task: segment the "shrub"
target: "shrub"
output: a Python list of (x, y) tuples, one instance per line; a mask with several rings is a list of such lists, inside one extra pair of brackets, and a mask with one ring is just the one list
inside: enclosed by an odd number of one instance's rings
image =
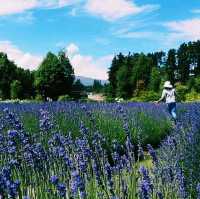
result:
[(71, 101), (73, 99), (68, 95), (62, 95), (58, 97), (58, 101)]
[(43, 97), (39, 94), (37, 94), (35, 98), (35, 100), (41, 102), (39, 101), (43, 101)]
[(198, 78), (195, 78), (194, 88), (196, 92), (200, 92), (200, 77), (196, 77)]
[(153, 91), (141, 91), (139, 95), (135, 97), (131, 98), (130, 102), (131, 101), (139, 102), (144, 101), (142, 102), (154, 101), (158, 100), (159, 96), (159, 94)]
[(14, 99), (21, 99), (22, 97), (22, 91), (23, 89), (20, 81), (16, 80), (14, 80), (11, 84), (11, 91), (10, 89), (11, 94), (11, 98)]
[(188, 87), (179, 83), (178, 83), (174, 86), (176, 86), (177, 97), (177, 101), (185, 101), (186, 97), (184, 96), (186, 95), (188, 91)]
[(195, 82), (195, 78), (193, 77), (189, 79), (187, 83), (188, 89), (189, 91), (193, 91), (191, 90), (194, 89)]
[(106, 98), (106, 102), (115, 102), (115, 99), (113, 97), (107, 96)]
[(185, 101), (187, 102), (200, 101), (200, 93), (195, 92), (197, 91), (192, 90), (191, 92), (185, 95), (185, 99), (186, 97)]

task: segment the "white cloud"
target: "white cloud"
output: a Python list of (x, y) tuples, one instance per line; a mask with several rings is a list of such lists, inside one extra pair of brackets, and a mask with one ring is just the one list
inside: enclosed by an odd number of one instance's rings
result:
[(0, 16), (9, 15), (15, 14), (22, 13), (25, 11), (37, 8), (59, 8), (67, 6), (78, 3), (81, 0), (0, 0)]
[(195, 18), (186, 20), (179, 21), (175, 21), (169, 22), (164, 24), (164, 26), (168, 28), (169, 32), (168, 38), (168, 42), (171, 43), (181, 41), (197, 40), (200, 39), (200, 18)]
[(24, 11), (32, 9), (36, 7), (38, 3), (37, 0), (27, 0), (29, 1), (25, 0), (0, 0), (0, 16), (14, 14), (24, 12)]
[(29, 24), (33, 24), (33, 23), (35, 20), (36, 19), (32, 11), (26, 11), (16, 14), (11, 15), (7, 15), (1, 16), (0, 14), (0, 19), (3, 23), (4, 24), (6, 25), (7, 21), (18, 23)]
[[(90, 77), (98, 79), (106, 80), (108, 78), (107, 71), (109, 66), (110, 66), (113, 56), (114, 55), (109, 55), (105, 56), (95, 59), (94, 57), (90, 56), (81, 55), (79, 51), (79, 47), (72, 43), (66, 47), (66, 53), (70, 60), (73, 67), (74, 67), (75, 73), (76, 75), (81, 76)], [(9, 59), (13, 61), (20, 67), (27, 69), (33, 70), (37, 69), (41, 62), (42, 62), (43, 58), (42, 56), (34, 55), (30, 53), (26, 52), (24, 52), (14, 45), (9, 41), (0, 41), (0, 52), (2, 52), (6, 53)]]
[(195, 9), (191, 10), (192, 13), (196, 14), (200, 14), (200, 9)]
[(77, 14), (77, 8), (72, 8), (70, 12), (69, 11), (69, 15), (74, 16), (78, 15)]
[(32, 70), (37, 69), (37, 68), (41, 62), (42, 61), (42, 57), (41, 56), (33, 55), (29, 53), (26, 53), (22, 51), (17, 47), (14, 45), (9, 41), (0, 41), (0, 52), (3, 52), (7, 54), (8, 58), (16, 63), (19, 67), (23, 67), (23, 68)]
[(60, 8), (71, 5), (78, 3), (80, 0), (37, 0), (38, 2), (39, 7), (52, 8)]
[(68, 56), (71, 57), (78, 53), (79, 53), (79, 48), (76, 44), (72, 43), (68, 46), (67, 45), (66, 51)]
[(120, 29), (117, 31), (113, 32), (113, 35), (119, 38), (128, 38), (133, 39), (148, 38), (153, 38), (155, 34), (154, 32), (146, 31), (129, 31), (129, 30), (125, 28), (126, 29)]
[(35, 18), (32, 12), (28, 11), (24, 12), (20, 14), (19, 14), (16, 16), (12, 16), (8, 19), (11, 19), (15, 21), (15, 22), (28, 24), (32, 24), (35, 19)]
[(74, 67), (75, 73), (78, 76), (92, 77), (93, 78), (105, 80), (108, 79), (108, 75), (107, 72), (108, 68), (110, 65), (113, 58), (113, 55), (109, 55), (105, 56), (95, 59), (94, 57), (90, 56), (81, 55), (79, 51), (79, 47), (72, 43), (68, 46), (66, 48), (66, 53), (70, 60), (73, 67)]
[(159, 6), (157, 5), (151, 5), (137, 6), (133, 1), (127, 0), (102, 0), (104, 1), (98, 0), (87, 0), (87, 2), (85, 6), (86, 11), (94, 15), (99, 16), (108, 21), (114, 21), (121, 18), (132, 15), (135, 15), (143, 12), (152, 11), (159, 8)]

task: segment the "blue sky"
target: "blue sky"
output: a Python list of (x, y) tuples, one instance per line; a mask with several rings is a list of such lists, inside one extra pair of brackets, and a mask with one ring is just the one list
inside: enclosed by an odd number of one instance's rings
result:
[(33, 70), (37, 68), (48, 51), (57, 52), (61, 49), (65, 49), (75, 70), (75, 74), (93, 78), (107, 79), (107, 74), (108, 68), (114, 55), (120, 52), (124, 53), (133, 52), (150, 52), (162, 50), (166, 51), (170, 48), (176, 48), (180, 43), (200, 39), (200, 1), (196, 0), (0, 0), (0, 51), (7, 53), (9, 58), (16, 62), (19, 66)]

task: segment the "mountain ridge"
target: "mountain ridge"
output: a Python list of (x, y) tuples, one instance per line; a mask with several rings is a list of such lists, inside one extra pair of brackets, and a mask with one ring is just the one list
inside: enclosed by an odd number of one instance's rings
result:
[(101, 82), (103, 86), (106, 82), (107, 83), (109, 82), (106, 80), (104, 80), (93, 78), (81, 76), (75, 76), (75, 79), (78, 80), (79, 79), (83, 85), (84, 83), (85, 86), (89, 86), (93, 85), (94, 80), (96, 80), (101, 81)]

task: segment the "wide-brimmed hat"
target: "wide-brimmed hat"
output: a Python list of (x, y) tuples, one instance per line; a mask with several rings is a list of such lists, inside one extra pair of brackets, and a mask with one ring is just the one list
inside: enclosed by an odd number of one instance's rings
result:
[(170, 81), (167, 81), (165, 82), (163, 87), (166, 88), (173, 88), (173, 87)]

